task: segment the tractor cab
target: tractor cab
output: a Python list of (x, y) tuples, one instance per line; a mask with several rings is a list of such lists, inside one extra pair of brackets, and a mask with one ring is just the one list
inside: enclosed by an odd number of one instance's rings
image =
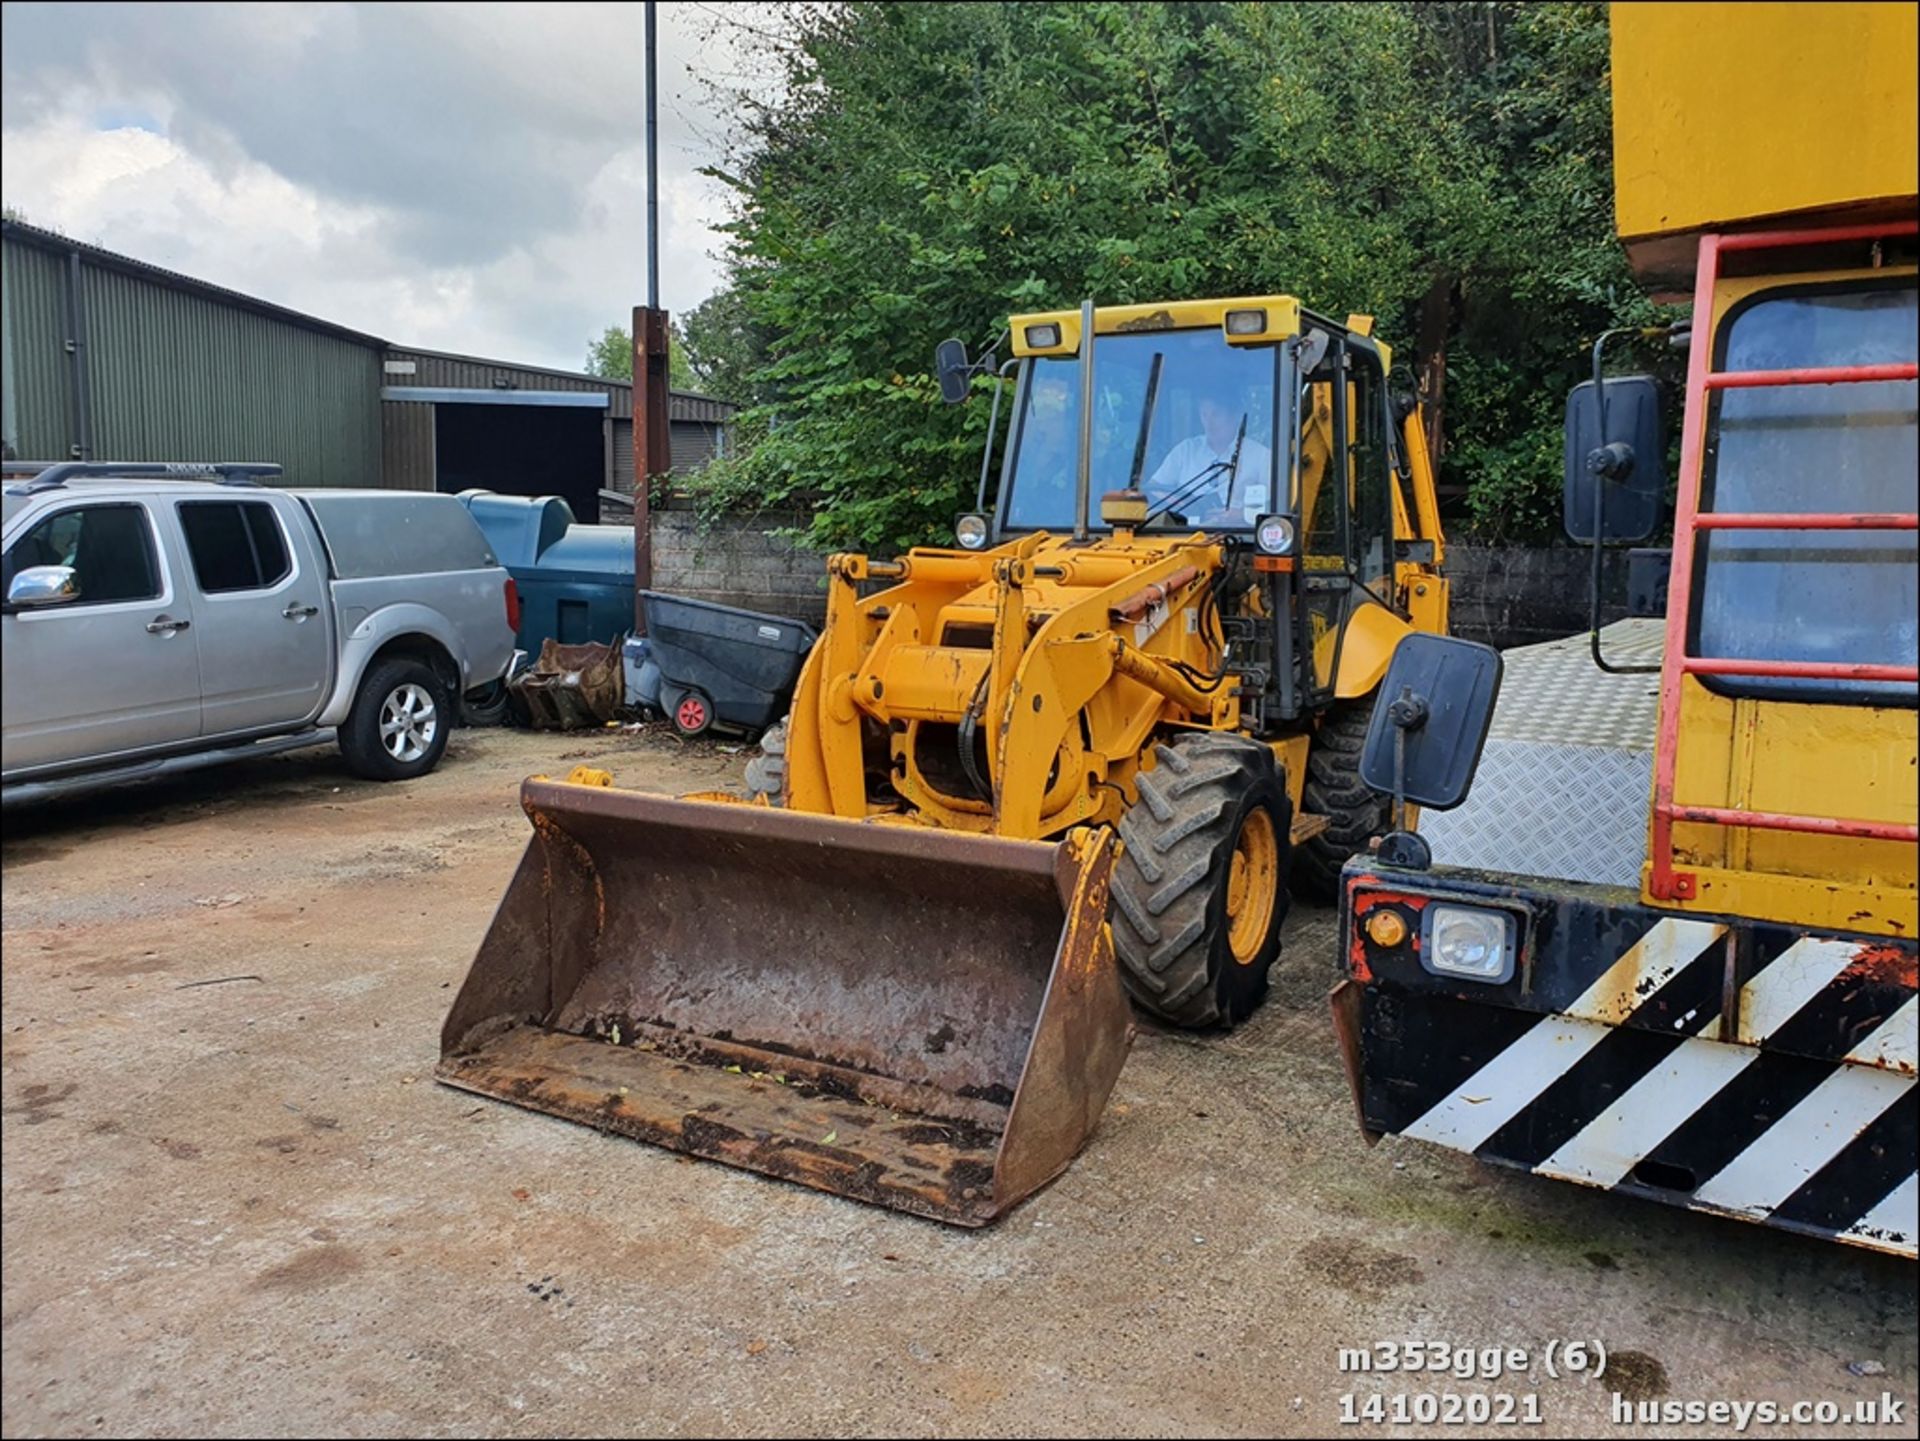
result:
[[(1082, 312), (1068, 311), (1015, 316), (1010, 321), (1011, 347), (1019, 367), (996, 500), (989, 511), (983, 466), (979, 524), (962, 530), (974, 549), (1023, 533), (1111, 531), (1100, 498), (1114, 492), (1137, 491), (1147, 498), (1142, 532), (1181, 534), (1202, 530), (1254, 539), (1264, 516), (1286, 521), (1266, 533), (1287, 554), (1303, 536), (1308, 568), (1379, 580), (1392, 564), (1393, 472), (1406, 473), (1387, 392), (1388, 348), (1370, 337), (1370, 320), (1355, 316), (1345, 326), (1304, 310), (1292, 296), (1265, 297), (1096, 308), (1089, 374), (1082, 370)], [(1090, 448), (1086, 513), (1079, 506), (1082, 438)], [(1344, 489), (1322, 484), (1344, 464), (1350, 480)]]
[[(1276, 720), (1291, 721), (1369, 688), (1378, 668), (1342, 689), (1342, 646), (1354, 614), (1429, 630), (1444, 625), (1445, 591), (1436, 574), (1438, 520), (1414, 474), (1404, 423), (1411, 399), (1389, 394), (1390, 350), (1371, 336), (1371, 318), (1351, 315), (1344, 324), (1303, 309), (1293, 296), (1267, 296), (1107, 307), (1013, 316), (1008, 324), (1017, 374), (997, 493), (989, 502), (990, 463), (983, 461), (977, 510), (961, 517), (955, 531), (963, 549), (982, 550), (1034, 533), (1092, 537), (1212, 535), (1271, 575), (1270, 613), (1287, 618), (1268, 670), (1267, 702)], [(970, 364), (958, 342), (949, 341), (937, 360), (948, 397), (965, 398), (968, 376), (994, 371), (993, 356)]]

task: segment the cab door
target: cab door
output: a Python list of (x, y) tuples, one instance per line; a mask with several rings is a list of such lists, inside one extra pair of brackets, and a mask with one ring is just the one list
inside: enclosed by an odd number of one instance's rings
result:
[(77, 499), (46, 512), (7, 545), (2, 595), (19, 571), (37, 565), (65, 565), (74, 571), (76, 594), (58, 603), (31, 609), (5, 608), (0, 624), (4, 677), (0, 692), (0, 765), (6, 773), (131, 755), (193, 741), (200, 733), (199, 661), (192, 598), (177, 582), (177, 563), (146, 499), (88, 502)]

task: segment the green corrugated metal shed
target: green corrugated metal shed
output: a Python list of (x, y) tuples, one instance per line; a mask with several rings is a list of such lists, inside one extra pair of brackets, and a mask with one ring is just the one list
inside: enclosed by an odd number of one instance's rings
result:
[[(384, 341), (23, 224), (8, 220), (0, 230), (0, 273), (4, 274), (5, 383), (8, 456), (27, 459), (256, 460), (279, 462), (290, 485), (377, 486), (382, 483), (380, 394)], [(68, 341), (78, 336), (78, 367)]]

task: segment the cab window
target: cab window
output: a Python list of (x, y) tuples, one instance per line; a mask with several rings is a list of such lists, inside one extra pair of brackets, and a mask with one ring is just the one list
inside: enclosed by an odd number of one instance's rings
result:
[[(1701, 531), (1692, 653), (1706, 657), (1914, 665), (1920, 652), (1915, 533), (1911, 531)], [(1914, 513), (1920, 454), (1915, 381), (1740, 388), (1719, 392), (1710, 411), (1701, 508), (1724, 512), (1801, 513)], [(1715, 369), (1738, 371), (1914, 362), (1920, 305), (1912, 276), (1894, 281), (1765, 293), (1738, 306), (1721, 330)], [(1913, 702), (1915, 686), (1900, 683), (1713, 677), (1708, 683), (1724, 693), (1796, 699)]]
[(143, 507), (131, 503), (69, 507), (47, 517), (21, 537), (5, 554), (4, 587), (10, 587), (18, 572), (35, 566), (66, 565), (74, 570), (78, 598), (58, 608), (59, 612), (82, 606), (157, 599), (162, 590), (150, 521)]
[(201, 592), (211, 594), (270, 588), (291, 571), (290, 558), (271, 504), (260, 501), (184, 501), (177, 508), (196, 580)]
[[(1228, 345), (1217, 328), (1104, 334), (1096, 338), (1089, 525), (1098, 529), (1100, 495), (1135, 484), (1148, 496), (1150, 530), (1245, 529), (1272, 504), (1276, 350), (1270, 345)], [(1075, 357), (1044, 357), (1031, 362), (1017, 422), (1004, 513), (1008, 529), (1066, 531), (1075, 525), (1080, 434), (1081, 372)]]

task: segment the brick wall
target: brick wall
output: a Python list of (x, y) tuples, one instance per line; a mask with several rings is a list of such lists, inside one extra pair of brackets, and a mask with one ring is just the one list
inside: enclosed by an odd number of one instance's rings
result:
[[(825, 617), (824, 556), (798, 548), (770, 532), (806, 523), (802, 513), (767, 512), (755, 517), (728, 517), (705, 525), (685, 501), (654, 511), (654, 584), (658, 590), (819, 622)], [(1504, 648), (1583, 632), (1588, 626), (1589, 554), (1578, 548), (1499, 548), (1449, 545), (1446, 566), (1452, 583), (1452, 633)], [(1604, 620), (1626, 614), (1626, 563), (1624, 551), (1607, 554)]]

